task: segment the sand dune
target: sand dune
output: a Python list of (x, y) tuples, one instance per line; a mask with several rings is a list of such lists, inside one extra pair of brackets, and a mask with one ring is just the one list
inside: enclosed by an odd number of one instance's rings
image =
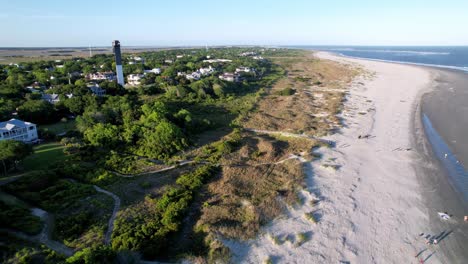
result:
[[(327, 138), (336, 142), (336, 148), (317, 150), (324, 156), (318, 161), (304, 164), (307, 175), (307, 188), (302, 194), (305, 200), (304, 205), (289, 209), (287, 215), (264, 228), (263, 233), (257, 240), (244, 243), (227, 241), (227, 245), (233, 250), (235, 262), (259, 263), (267, 259), (284, 263), (420, 263), (415, 255), (426, 247), (423, 238), (419, 237), (420, 232), (430, 233), (428, 212), (423, 200), (423, 190), (419, 183), (414, 167), (421, 159), (411, 140), (413, 119), (421, 94), (430, 86), (431, 78), (430, 72), (422, 68), (407, 65), (343, 58), (326, 53), (317, 53), (320, 58), (358, 64), (375, 73), (371, 78), (361, 77), (355, 80), (350, 88), (342, 115), (344, 126), (339, 133)], [(440, 261), (436, 246), (430, 246), (418, 256), (423, 259), (430, 259), (432, 264)], [(312, 224), (304, 215), (312, 211), (318, 223)], [(307, 242), (299, 243), (300, 233), (307, 234)], [(310, 202), (316, 199), (321, 200), (317, 205)]]

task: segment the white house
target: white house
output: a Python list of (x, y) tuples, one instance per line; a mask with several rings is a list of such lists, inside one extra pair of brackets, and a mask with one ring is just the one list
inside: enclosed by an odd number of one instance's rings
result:
[(185, 77), (189, 80), (199, 80), (201, 77), (201, 73), (198, 71), (194, 71), (196, 72), (193, 72), (189, 74), (185, 75)]
[(245, 52), (240, 54), (240, 56), (246, 57), (247, 56), (253, 56), (258, 55), (256, 53), (252, 51), (253, 52)]
[(223, 73), (223, 74), (219, 76), (219, 79), (230, 82), (237, 82), (241, 79), (239, 79), (239, 75), (236, 73)]
[(222, 63), (227, 62), (232, 62), (232, 60), (226, 59), (210, 59), (206, 60), (203, 60), (203, 62), (214, 63), (218, 62)]
[(199, 71), (194, 71), (196, 72), (188, 73), (179, 72), (178, 71), (177, 76), (182, 76), (189, 80), (200, 80), (203, 74)]
[(141, 81), (141, 79), (145, 76), (142, 74), (129, 74), (127, 77), (128, 84), (134, 86), (136, 85), (140, 85)]
[(0, 140), (14, 140), (21, 141), (27, 143), (35, 143), (38, 139), (36, 125), (32, 123), (19, 120), (15, 119), (11, 119), (8, 121), (0, 122)]
[(86, 78), (90, 80), (105, 80), (112, 81), (116, 79), (116, 77), (114, 73), (112, 72), (98, 72), (96, 73), (91, 73), (86, 75)]
[(200, 68), (199, 71), (202, 75), (208, 75), (214, 73), (214, 70), (211, 65), (207, 68)]
[(160, 74), (161, 73), (161, 69), (159, 68), (154, 68), (150, 70), (144, 70), (144, 74), (152, 73), (156, 74)]
[(252, 69), (248, 67), (238, 67), (240, 68), (236, 68), (236, 73), (241, 72), (245, 72), (247, 73), (252, 71), (254, 69)]

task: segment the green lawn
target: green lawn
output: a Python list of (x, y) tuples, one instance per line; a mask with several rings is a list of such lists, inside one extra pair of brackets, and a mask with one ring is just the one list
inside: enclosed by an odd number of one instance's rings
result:
[(40, 124), (39, 129), (41, 129), (52, 132), (57, 135), (63, 133), (76, 129), (76, 124), (75, 120), (68, 120), (64, 122), (62, 121), (60, 121), (56, 123), (48, 125), (41, 125)]
[(26, 158), (23, 162), (23, 165), (26, 171), (34, 170), (38, 170), (47, 168), (50, 165), (58, 161), (64, 160), (66, 156), (63, 152), (64, 147), (57, 142), (41, 144), (34, 147), (34, 153)]

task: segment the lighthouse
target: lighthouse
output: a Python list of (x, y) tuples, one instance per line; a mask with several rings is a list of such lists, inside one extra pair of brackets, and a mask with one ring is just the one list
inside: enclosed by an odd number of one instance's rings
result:
[(114, 40), (113, 43), (113, 50), (115, 57), (116, 68), (117, 80), (118, 84), (124, 86), (124, 79), (122, 65), (121, 56), (120, 43), (118, 40)]

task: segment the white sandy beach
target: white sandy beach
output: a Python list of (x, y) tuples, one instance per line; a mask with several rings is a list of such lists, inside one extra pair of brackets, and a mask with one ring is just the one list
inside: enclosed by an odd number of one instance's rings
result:
[[(405, 65), (338, 57), (327, 53), (317, 53), (320, 58), (358, 64), (376, 75), (371, 78), (357, 78), (350, 87), (342, 116), (345, 127), (338, 133), (327, 138), (337, 143), (335, 148), (317, 150), (323, 155), (321, 160), (305, 164), (308, 189), (302, 193), (306, 199), (305, 205), (295, 208), (290, 208), (286, 216), (276, 220), (264, 229), (258, 240), (243, 243), (229, 241), (227, 245), (232, 249), (234, 262), (261, 263), (267, 259), (280, 263), (420, 263), (414, 255), (425, 248), (424, 239), (418, 236), (420, 232), (430, 233), (426, 206), (423, 201), (422, 188), (418, 183), (414, 165), (421, 160), (411, 143), (411, 132), (414, 115), (422, 92), (431, 84), (431, 74), (423, 68)], [(439, 254), (432, 254), (436, 249), (431, 246), (418, 257), (424, 259), (429, 258), (431, 263), (440, 263)], [(311, 239), (298, 247), (295, 243), (299, 232), (307, 232)], [(313, 211), (320, 222), (314, 224), (304, 218), (304, 214)], [(271, 236), (289, 237), (288, 241), (280, 245)], [(318, 205), (311, 205), (310, 201), (316, 197), (321, 200)], [(370, 135), (369, 138), (358, 139), (358, 135)], [(337, 171), (326, 164), (340, 166)]]

